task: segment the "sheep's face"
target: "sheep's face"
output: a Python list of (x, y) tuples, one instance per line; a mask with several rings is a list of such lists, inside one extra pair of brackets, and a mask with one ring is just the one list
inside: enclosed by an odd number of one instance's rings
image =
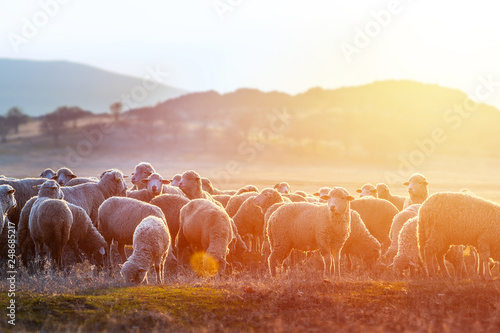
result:
[(201, 179), (200, 175), (194, 171), (186, 171), (182, 176), (182, 178), (179, 184), (179, 188), (189, 197), (195, 193), (195, 192), (200, 191), (202, 190), (202, 186)]
[(322, 203), (327, 203), (328, 200), (325, 200), (324, 197), (328, 197), (328, 194), (331, 190), (331, 188), (327, 187), (323, 187), (317, 192), (313, 194), (318, 197), (319, 197), (319, 202)]
[(16, 206), (16, 201), (14, 196), (15, 190), (12, 186), (8, 185), (0, 185), (0, 212), (2, 220), (2, 224), (0, 225), (4, 225), (5, 217), (9, 211), (11, 209)]
[(155, 196), (161, 195), (163, 189), (163, 185), (167, 185), (171, 182), (168, 180), (164, 180), (160, 174), (156, 173), (152, 173), (147, 180), (142, 180), (142, 183), (146, 184), (148, 192), (152, 193)]
[(386, 184), (380, 183), (381, 184), (377, 184), (376, 189), (377, 189), (378, 197), (384, 199), (390, 198), (389, 197), (390, 191), (388, 186)]
[(372, 196), (373, 197), (378, 198), (377, 190), (373, 185), (369, 184), (365, 184), (361, 189), (357, 189), (356, 192), (359, 193), (360, 193), (360, 197), (368, 196)]
[(124, 179), (125, 177), (121, 171), (114, 169), (109, 170), (102, 174), (99, 183), (104, 184), (108, 189), (111, 195), (116, 196), (125, 196), (126, 194), (127, 187), (126, 183)]
[(327, 201), (328, 208), (332, 213), (336, 215), (340, 215), (345, 213), (349, 211), (350, 207), (350, 201), (354, 200), (353, 196), (349, 195), (348, 191), (340, 187), (336, 187), (331, 190), (327, 196), (322, 197), (323, 200)]
[(214, 188), (211, 182), (208, 178), (201, 178), (202, 189), (210, 194), (214, 194)]
[(254, 204), (260, 207), (261, 207), (262, 211), (265, 213), (269, 207), (275, 203), (282, 202), (283, 200), (280, 193), (277, 191), (273, 189), (269, 188), (262, 190), (262, 192), (255, 197), (254, 198)]
[(427, 196), (428, 192), (427, 185), (428, 187), (428, 183), (424, 176), (423, 176), (419, 174), (414, 174), (416, 175), (411, 176), (408, 182), (406, 182), (402, 185), (408, 186), (408, 193), (413, 197), (420, 197)]
[(52, 177), (52, 179), (57, 181), (60, 186), (63, 186), (72, 179), (78, 177), (72, 173), (74, 172), (67, 168), (60, 168), (57, 172), (55, 176)]
[(47, 197), (53, 199), (63, 199), (64, 195), (58, 183), (54, 180), (49, 180), (47, 181), (41, 185), (35, 186), (39, 189), (39, 193), (38, 196), (41, 197)]
[(138, 267), (135, 263), (131, 263), (130, 261), (126, 261), (122, 266), (120, 273), (124, 279), (126, 284), (138, 284), (142, 283), (145, 279), (146, 277), (147, 271)]
[(155, 173), (155, 171), (151, 164), (143, 162), (136, 166), (134, 171), (132, 174), (131, 182), (138, 188), (136, 189), (142, 189), (146, 187), (142, 182), (142, 180), (148, 179), (151, 174)]
[(55, 175), (56, 177), (56, 172), (53, 170), (49, 168), (47, 169), (46, 169), (41, 173), (39, 177), (41, 178), (52, 179)]
[(283, 182), (276, 184), (274, 187), (279, 193), (284, 194), (290, 194), (291, 190), (290, 191), (290, 186), (289, 184), (285, 182)]
[(173, 178), (171, 182), (172, 187), (173, 186), (177, 186), (178, 187), (180, 182), (182, 178), (183, 177), (179, 174), (176, 174)]

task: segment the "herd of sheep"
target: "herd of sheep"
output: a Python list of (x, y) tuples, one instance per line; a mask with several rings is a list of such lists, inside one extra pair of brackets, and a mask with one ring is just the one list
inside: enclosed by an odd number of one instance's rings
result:
[[(35, 271), (42, 269), (41, 262), (47, 255), (57, 268), (62, 269), (72, 261), (88, 260), (102, 268), (113, 268), (120, 260), (121, 274), (127, 283), (140, 283), (147, 280), (147, 274), (154, 266), (157, 282), (164, 282), (164, 276), (181, 267), (189, 267), (195, 254), (202, 253), (201, 267), (209, 270), (215, 261), (218, 274), (225, 274), (231, 267), (263, 269), (274, 276), (286, 267), (297, 264), (297, 260), (306, 260), (307, 264), (313, 264), (315, 256), (322, 256), (323, 277), (328, 280), (341, 277), (341, 267), (352, 268), (356, 263), (370, 270), (388, 270), (397, 275), (407, 272), (412, 276), (433, 277), (438, 274), (451, 279), (450, 268), (457, 279), (463, 277), (493, 279), (492, 270), (500, 259), (500, 205), (481, 198), (468, 191), (435, 193), (429, 196), (427, 179), (421, 174), (413, 174), (404, 185), (408, 187), (408, 197), (393, 195), (386, 184), (366, 184), (356, 191), (360, 195), (356, 200), (344, 187), (322, 188), (313, 194), (292, 190), (286, 181), (260, 191), (251, 184), (237, 190), (223, 191), (216, 189), (211, 182), (194, 171), (188, 171), (165, 180), (149, 163), (140, 162), (131, 175), (132, 188), (127, 188), (124, 173), (116, 169), (107, 170), (98, 177), (77, 177), (68, 167), (57, 170), (46, 169), (36, 178), (17, 179), (0, 176), (0, 245), (3, 259), (7, 257), (6, 224), (17, 227), (17, 249), (23, 263)], [(133, 252), (128, 258), (126, 246), (132, 246)], [(113, 255), (115, 247), (120, 255)]]

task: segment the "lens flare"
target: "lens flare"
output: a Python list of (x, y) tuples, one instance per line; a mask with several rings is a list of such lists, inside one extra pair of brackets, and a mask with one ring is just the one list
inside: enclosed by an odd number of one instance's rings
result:
[(190, 260), (190, 264), (193, 270), (200, 276), (205, 277), (209, 277), (214, 276), (218, 273), (219, 265), (216, 259), (211, 255), (204, 252), (196, 252), (191, 256)]

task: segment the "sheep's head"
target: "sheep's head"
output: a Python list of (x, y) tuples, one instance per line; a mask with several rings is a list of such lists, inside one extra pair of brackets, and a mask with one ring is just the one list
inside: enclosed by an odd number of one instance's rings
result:
[(14, 196), (15, 190), (12, 186), (8, 185), (0, 185), (0, 219), (1, 217), (0, 230), (2, 225), (3, 227), (5, 223), (5, 218), (10, 209), (14, 208), (17, 204)]
[(213, 186), (210, 180), (209, 179), (204, 177), (205, 178), (201, 178), (202, 188), (202, 189), (210, 194), (214, 194), (215, 191)]
[(111, 196), (126, 196), (127, 185), (124, 178), (126, 178), (120, 170), (116, 169), (108, 170), (101, 175), (99, 182), (99, 184), (104, 184), (108, 191)]
[(242, 194), (248, 192), (259, 192), (258, 188), (256, 186), (252, 185), (247, 185), (241, 188), (237, 191), (236, 195)]
[(62, 199), (64, 198), (64, 194), (61, 190), (60, 185), (54, 180), (49, 180), (40, 185), (34, 186), (39, 189), (38, 197), (45, 197), (53, 199)]
[(202, 186), (201, 179), (200, 175), (196, 172), (192, 170), (183, 173), (182, 178), (179, 184), (179, 188), (189, 197), (187, 198), (192, 198), (197, 192), (201, 192), (202, 190)]
[(291, 193), (290, 186), (287, 182), (282, 182), (275, 185), (274, 188), (275, 189), (282, 194), (289, 194)]
[(43, 171), (42, 172), (39, 177), (41, 178), (52, 179), (55, 175), (56, 177), (56, 172), (50, 168), (48, 168)]
[(374, 267), (374, 265), (378, 263), (381, 256), (381, 245), (375, 237), (371, 237), (371, 243), (369, 248), (364, 254), (363, 259), (365, 263), (370, 269)]
[(155, 196), (161, 195), (163, 189), (163, 185), (167, 185), (171, 182), (168, 180), (164, 180), (161, 175), (158, 174), (158, 173), (154, 173), (149, 176), (149, 178), (141, 181), (144, 184), (146, 184), (148, 192), (152, 193)]
[(360, 198), (366, 196), (371, 196), (377, 198), (378, 198), (377, 189), (371, 184), (366, 184), (361, 187), (362, 188), (355, 191), (358, 193), (360, 193)]
[(322, 199), (326, 201), (329, 209), (333, 214), (338, 215), (344, 214), (346, 211), (348, 212), (350, 208), (350, 201), (352, 201), (355, 199), (348, 192), (347, 190), (341, 187), (334, 187), (328, 194), (327, 196), (323, 196)]
[(78, 177), (68, 168), (64, 167), (57, 170), (56, 174), (50, 179), (56, 180), (60, 186), (63, 186), (72, 179)]
[(322, 203), (326, 203), (327, 201), (328, 200), (324, 200), (323, 197), (328, 197), (328, 194), (331, 190), (331, 188), (327, 187), (322, 187), (318, 192), (314, 193), (314, 197), (315, 196), (319, 197), (319, 202)]
[(269, 207), (276, 203), (284, 201), (281, 195), (277, 190), (269, 188), (265, 188), (267, 189), (262, 190), (262, 192), (255, 197), (254, 198), (254, 204), (260, 207), (263, 213), (265, 213)]
[(121, 266), (121, 270), (120, 273), (124, 279), (127, 284), (138, 284), (142, 283), (145, 279), (147, 274), (147, 270), (141, 268), (136, 264), (132, 262), (128, 261)]
[(99, 248), (98, 250), (94, 251), (93, 256), (99, 266), (104, 267), (104, 266), (106, 259), (106, 252), (107, 244), (104, 242)]
[(376, 189), (378, 194), (378, 197), (382, 199), (388, 199), (390, 195), (390, 190), (388, 186), (384, 183), (380, 183), (376, 185)]
[(136, 166), (131, 179), (132, 184), (136, 186), (138, 188), (136, 189), (141, 189), (145, 188), (145, 186), (142, 182), (142, 180), (147, 179), (151, 174), (155, 173), (155, 171), (153, 167), (150, 163), (144, 162), (142, 162), (137, 165)]
[(420, 198), (425, 200), (428, 196), (428, 184), (427, 180), (423, 175), (416, 173), (411, 176), (407, 182), (403, 183), (404, 186), (408, 186), (408, 194), (409, 192), (411, 198)]
[(172, 186), (176, 186), (178, 187), (180, 182), (182, 178), (182, 175), (178, 174), (177, 174), (172, 178), (171, 183)]

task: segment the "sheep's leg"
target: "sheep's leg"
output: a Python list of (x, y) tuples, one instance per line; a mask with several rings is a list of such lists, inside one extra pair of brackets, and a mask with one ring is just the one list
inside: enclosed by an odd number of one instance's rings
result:
[(424, 256), (425, 264), (427, 272), (427, 276), (432, 278), (433, 277), (435, 276), (435, 272), (433, 260), (434, 260), (435, 254), (430, 247), (426, 245), (424, 249)]
[(334, 273), (337, 278), (340, 279), (341, 275), (340, 270), (340, 250), (336, 250), (332, 251), (334, 252), (333, 256), (334, 260), (333, 265), (334, 263)]
[(483, 243), (479, 240), (478, 241), (478, 250), (480, 261), (482, 264), (482, 269), (480, 266), (480, 273), (482, 270), (483, 274), (483, 275), (486, 280), (491, 281), (492, 277), (489, 266), (490, 250), (489, 246), (487, 244)]
[(283, 250), (274, 248), (269, 256), (268, 261), (269, 269), (272, 277), (276, 276), (276, 268), (277, 264), (280, 268), (282, 265), (284, 260), (290, 255), (291, 249)]
[(450, 249), (444, 249), (446, 250), (442, 251), (436, 253), (436, 257), (439, 267), (440, 270), (444, 276), (450, 278), (448, 279), (452, 279), (452, 276), (451, 276), (445, 263), (445, 256), (446, 252)]
[(161, 273), (160, 275), (161, 268), (160, 270), (160, 265), (157, 261), (154, 266), (156, 274), (157, 283), (160, 284), (162, 283), (161, 278)]
[(118, 251), (122, 259), (122, 263), (125, 263), (127, 261), (127, 257), (125, 251), (125, 244), (121, 244), (120, 242), (117, 243)]
[(323, 278), (327, 280), (332, 277), (332, 256), (330, 250), (326, 248), (320, 248), (320, 253), (323, 259), (324, 268), (323, 273)]

